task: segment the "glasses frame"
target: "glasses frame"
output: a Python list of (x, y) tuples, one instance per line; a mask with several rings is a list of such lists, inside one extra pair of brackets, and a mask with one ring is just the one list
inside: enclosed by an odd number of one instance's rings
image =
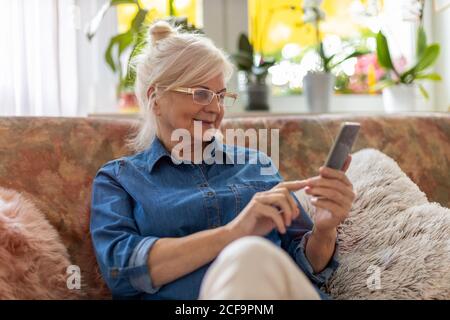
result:
[[(182, 87), (179, 87), (168, 90), (170, 91), (188, 94), (192, 95), (193, 102), (196, 104), (203, 105), (208, 105), (217, 97), (220, 106), (228, 108), (232, 107), (237, 100), (238, 96), (236, 93), (227, 92), (223, 92), (217, 93), (211, 90), (204, 88), (192, 88)], [(209, 102), (205, 104), (199, 103), (194, 99), (195, 91), (197, 91), (198, 90), (208, 91), (213, 94), (212, 98)], [(226, 96), (234, 99), (233, 104), (233, 105), (229, 106), (224, 106), (220, 101), (220, 96)], [(167, 86), (160, 86), (160, 88), (167, 88)]]

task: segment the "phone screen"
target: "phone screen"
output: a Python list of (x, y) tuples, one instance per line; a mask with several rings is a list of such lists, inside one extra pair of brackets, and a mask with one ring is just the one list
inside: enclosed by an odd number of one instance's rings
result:
[(341, 126), (339, 133), (329, 153), (326, 161), (324, 166), (339, 170), (341, 170), (348, 156), (351, 152), (352, 147), (357, 136), (360, 128), (360, 124), (355, 122), (344, 122)]

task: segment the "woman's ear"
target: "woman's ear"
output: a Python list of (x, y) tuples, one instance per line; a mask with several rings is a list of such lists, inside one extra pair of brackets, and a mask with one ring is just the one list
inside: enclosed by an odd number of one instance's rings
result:
[(158, 102), (156, 98), (157, 98), (155, 87), (151, 86), (147, 91), (147, 96), (149, 103), (152, 107), (153, 111), (155, 114), (156, 115), (160, 115), (160, 108)]
[(148, 89), (146, 95), (147, 93), (147, 97), (149, 101), (151, 101), (149, 100), (156, 95), (154, 95), (155, 93), (155, 88), (154, 86), (150, 86)]

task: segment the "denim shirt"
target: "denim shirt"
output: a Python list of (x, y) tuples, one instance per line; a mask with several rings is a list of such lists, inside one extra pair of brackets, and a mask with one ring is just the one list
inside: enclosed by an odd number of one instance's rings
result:
[[(255, 193), (270, 189), (283, 180), (268, 156), (261, 152), (247, 148), (233, 147), (217, 143), (213, 153), (216, 158), (222, 158), (224, 163), (200, 164), (188, 163), (174, 164), (170, 154), (156, 137), (148, 149), (134, 155), (117, 159), (106, 163), (98, 172), (94, 178), (92, 196), (90, 229), (97, 260), (104, 279), (112, 292), (113, 298), (156, 299), (197, 299), (202, 280), (211, 262), (186, 275), (160, 287), (155, 287), (152, 283), (147, 262), (150, 249), (158, 239), (166, 237), (184, 237), (200, 231), (224, 226), (235, 218), (244, 208)], [(325, 269), (316, 275), (305, 255), (305, 243), (312, 229), (313, 224), (295, 196), (301, 214), (293, 222), (285, 234), (281, 234), (274, 229), (264, 237), (286, 251), (311, 281), (323, 299), (327, 297), (319, 289), (330, 277), (338, 265), (337, 258), (337, 250)], [(261, 174), (261, 169), (268, 166), (273, 169), (273, 174)], [(241, 156), (245, 157), (245, 164), (237, 164), (236, 158)], [(249, 161), (255, 158), (259, 161)]]

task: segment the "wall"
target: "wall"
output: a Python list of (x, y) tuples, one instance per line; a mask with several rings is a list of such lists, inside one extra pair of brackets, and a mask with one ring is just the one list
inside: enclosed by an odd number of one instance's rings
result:
[(77, 31), (78, 78), (79, 88), (79, 114), (83, 115), (96, 112), (100, 113), (105, 112), (117, 112), (116, 89), (117, 77), (107, 65), (104, 59), (104, 53), (108, 45), (110, 38), (117, 33), (116, 10), (112, 9), (107, 13), (102, 22), (95, 37), (89, 42), (85, 34), (85, 28), (89, 21), (93, 18), (104, 3), (104, 0), (75, 0), (80, 9), (80, 27)]
[(432, 19), (433, 41), (438, 42), (441, 46), (441, 53), (436, 65), (436, 70), (441, 74), (443, 81), (435, 83), (435, 105), (436, 111), (450, 111), (450, 6), (445, 11), (433, 13)]
[[(228, 53), (231, 54), (237, 51), (238, 38), (240, 33), (248, 33), (248, 26), (247, 19), (248, 13), (247, 0), (203, 0), (203, 7), (204, 17), (203, 15), (204, 26), (203, 30), (205, 31), (206, 35), (212, 39), (216, 45), (224, 50)], [(232, 91), (237, 92), (237, 73), (235, 72), (228, 86), (229, 90)]]

